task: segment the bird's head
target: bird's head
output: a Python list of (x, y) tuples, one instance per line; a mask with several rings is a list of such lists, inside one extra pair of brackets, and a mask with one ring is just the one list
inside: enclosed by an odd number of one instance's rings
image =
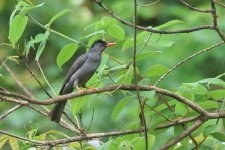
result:
[(99, 39), (100, 40), (96, 40), (92, 45), (90, 48), (90, 51), (88, 52), (98, 52), (102, 53), (105, 49), (107, 47), (115, 45), (117, 43), (108, 43), (104, 41)]

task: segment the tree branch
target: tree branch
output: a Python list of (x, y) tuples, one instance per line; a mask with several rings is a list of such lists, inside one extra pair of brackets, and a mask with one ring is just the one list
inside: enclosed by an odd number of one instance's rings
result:
[(213, 49), (225, 43), (223, 40), (222, 42), (218, 43), (207, 48), (197, 52), (186, 58), (176, 64), (171, 68), (164, 74), (158, 79), (154, 85), (156, 86), (158, 84), (164, 79), (174, 70), (183, 64), (190, 60), (191, 60), (196, 57), (206, 52), (208, 52), (208, 51)]
[[(153, 28), (147, 27), (145, 27), (137, 25), (136, 27), (137, 29), (146, 31), (160, 34), (165, 34), (186, 33), (194, 32), (196, 31), (208, 29), (210, 30), (214, 30), (214, 26), (212, 25), (204, 25), (197, 27), (189, 28), (191, 29), (175, 30), (168, 31), (162, 30), (158, 30)], [(114, 11), (109, 10), (102, 2), (103, 1), (97, 0), (95, 0), (96, 3), (106, 11), (114, 18), (118, 20), (120, 22), (126, 25), (134, 28), (134, 24), (128, 21), (124, 20), (113, 12)]]
[(169, 142), (163, 146), (160, 150), (166, 150), (173, 146), (183, 139), (189, 135), (195, 130), (203, 124), (207, 119), (208, 118), (201, 118), (203, 119), (198, 119), (193, 125), (184, 130), (184, 132), (182, 133), (174, 139)]
[(144, 105), (142, 103), (140, 95), (138, 86), (137, 81), (138, 83), (137, 79), (136, 64), (136, 59), (137, 43), (137, 27), (136, 29), (137, 23), (137, 2), (138, 1), (134, 0), (134, 41), (133, 56), (133, 60), (134, 76), (134, 83), (137, 96), (138, 102), (139, 102), (140, 110), (141, 110), (140, 117), (141, 125), (144, 126), (145, 132), (144, 131), (145, 139), (145, 149), (148, 150), (148, 135), (147, 131), (148, 132), (145, 118), (144, 109)]
[(194, 7), (185, 1), (183, 0), (179, 0), (180, 2), (192, 10), (195, 11), (203, 13), (211, 13), (211, 10), (204, 10)]
[(49, 146), (51, 147), (56, 145), (69, 143), (77, 141), (81, 141), (90, 139), (106, 137), (115, 136), (131, 134), (134, 134), (144, 132), (144, 129), (139, 129), (137, 130), (130, 130), (120, 131), (116, 131), (105, 133), (98, 133), (88, 134), (83, 136), (79, 136), (67, 138), (51, 141), (40, 141), (29, 139), (13, 134), (0, 130), (0, 133), (16, 138), (21, 140), (31, 142), (33, 146)]

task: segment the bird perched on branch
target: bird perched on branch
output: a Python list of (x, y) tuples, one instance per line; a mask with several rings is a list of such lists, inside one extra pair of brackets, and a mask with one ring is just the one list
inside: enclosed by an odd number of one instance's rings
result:
[[(111, 46), (115, 45), (115, 43), (106, 43), (106, 42), (102, 40), (98, 40), (93, 43), (88, 52), (78, 57), (73, 64), (69, 70), (66, 76), (62, 87), (60, 91), (59, 95), (62, 95), (70, 93), (76, 88), (78, 92), (82, 92), (82, 90), (78, 88), (81, 87), (79, 86), (85, 87), (86, 82), (91, 78), (97, 69), (101, 62), (101, 55), (105, 48)], [(66, 101), (62, 101), (64, 102), (58, 102), (50, 113), (52, 121), (59, 122), (65, 106), (66, 105)]]

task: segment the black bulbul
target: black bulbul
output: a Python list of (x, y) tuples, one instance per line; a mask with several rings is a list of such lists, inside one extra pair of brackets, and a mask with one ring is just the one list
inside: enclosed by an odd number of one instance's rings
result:
[[(76, 59), (66, 75), (63, 85), (60, 91), (59, 95), (62, 95), (70, 93), (76, 88), (78, 92), (82, 92), (83, 91), (78, 88), (81, 87), (85, 87), (86, 82), (91, 78), (96, 71), (101, 62), (101, 55), (105, 48), (111, 46), (115, 45), (115, 43), (106, 43), (105, 41), (101, 40), (96, 40), (92, 45), (87, 53), (83, 54)], [(66, 101), (62, 101), (64, 102), (58, 102), (55, 106), (53, 110), (51, 112), (51, 120), (57, 122), (59, 122), (65, 106), (66, 105)]]

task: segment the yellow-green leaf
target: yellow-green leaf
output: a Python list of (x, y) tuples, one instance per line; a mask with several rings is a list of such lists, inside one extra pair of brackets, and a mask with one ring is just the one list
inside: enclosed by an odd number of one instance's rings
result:
[(18, 140), (16, 138), (12, 137), (9, 138), (9, 143), (12, 150), (19, 150)]
[(28, 21), (28, 17), (21, 14), (16, 15), (13, 19), (12, 19), (9, 30), (9, 37), (8, 37), (10, 41), (13, 45), (15, 45), (22, 35), (24, 31)]
[(125, 38), (125, 33), (124, 29), (119, 26), (120, 25), (114, 24), (112, 25), (108, 28), (107, 33), (111, 36), (119, 40), (121, 40)]
[(60, 50), (60, 52), (57, 57), (57, 64), (61, 70), (62, 65), (68, 61), (74, 54), (76, 51), (78, 47), (79, 46), (75, 43), (71, 43), (66, 45)]
[(67, 13), (71, 12), (71, 10), (67, 9), (65, 9), (61, 11), (51, 18), (51, 19), (48, 24), (49, 27), (55, 20), (64, 15)]

